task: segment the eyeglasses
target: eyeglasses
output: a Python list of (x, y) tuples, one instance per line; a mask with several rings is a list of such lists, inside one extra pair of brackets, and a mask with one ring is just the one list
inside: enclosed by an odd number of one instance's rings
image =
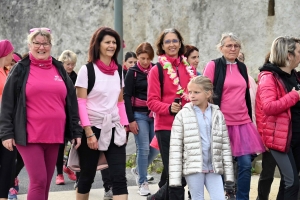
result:
[(176, 44), (180, 41), (177, 39), (171, 39), (173, 40), (168, 39), (170, 40), (166, 40), (165, 39), (164, 44), (169, 44), (174, 43), (172, 44)]
[(234, 49), (239, 49), (240, 47), (240, 45), (236, 44), (232, 45), (234, 44), (228, 44), (230, 45), (225, 45), (226, 48), (232, 49), (234, 46)]
[(49, 48), (51, 45), (51, 43), (46, 43), (32, 42), (33, 46), (33, 47), (38, 48), (40, 48), (42, 46), (45, 48)]
[(31, 33), (37, 31), (46, 31), (50, 33), (51, 33), (51, 30), (48, 28), (43, 27), (41, 28), (34, 28), (30, 29), (29, 33), (30, 32)]

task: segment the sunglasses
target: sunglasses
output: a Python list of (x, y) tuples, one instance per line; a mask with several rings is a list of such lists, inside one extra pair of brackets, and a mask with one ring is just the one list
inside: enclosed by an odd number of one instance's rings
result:
[(165, 40), (164, 43), (165, 44), (171, 44), (171, 43), (175, 44), (179, 43), (179, 40), (177, 39), (171, 39), (173, 40), (167, 39), (169, 40)]
[(29, 33), (31, 33), (37, 31), (46, 31), (50, 33), (51, 33), (51, 30), (48, 28), (43, 27), (41, 28), (34, 28), (30, 29)]

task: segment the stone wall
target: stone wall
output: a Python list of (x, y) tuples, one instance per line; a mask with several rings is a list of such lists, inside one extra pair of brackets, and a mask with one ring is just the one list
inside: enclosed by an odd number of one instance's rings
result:
[[(209, 60), (219, 57), (220, 53), (215, 49), (222, 32), (235, 32), (243, 42), (243, 50), (246, 57), (245, 61), (253, 77), (258, 73), (257, 68), (263, 63), (265, 54), (269, 51), (271, 43), (277, 36), (284, 35), (299, 36), (300, 30), (299, 18), (300, 14), (300, 1), (294, 0), (285, 1), (275, 0), (275, 16), (268, 16), (268, 0), (253, 0), (249, 1), (241, 0), (187, 0), (183, 1), (175, 0), (123, 0), (124, 38), (126, 45), (124, 52), (134, 50), (139, 43), (147, 41), (153, 44), (161, 31), (166, 28), (175, 27), (181, 32), (185, 40), (185, 44), (193, 44), (199, 48), (201, 61), (198, 68), (200, 72)], [(54, 38), (54, 45), (52, 49), (52, 55), (56, 57), (65, 49), (70, 49), (78, 54), (77, 69), (86, 62), (88, 45), (91, 36), (98, 27), (104, 25), (114, 27), (114, 1), (110, 0), (39, 0), (0, 0), (0, 39), (10, 39), (13, 43), (17, 52), (23, 53), (27, 52), (26, 38), (29, 29), (33, 27), (48, 27), (52, 30)]]

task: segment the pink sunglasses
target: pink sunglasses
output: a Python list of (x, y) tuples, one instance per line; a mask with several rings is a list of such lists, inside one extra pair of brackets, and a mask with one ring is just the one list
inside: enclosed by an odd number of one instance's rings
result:
[(41, 28), (34, 28), (30, 29), (29, 33), (30, 31), (30, 33), (34, 32), (38, 30), (41, 31), (41, 30), (45, 31), (49, 31), (47, 32), (51, 33), (51, 30), (49, 28), (45, 28), (43, 27)]

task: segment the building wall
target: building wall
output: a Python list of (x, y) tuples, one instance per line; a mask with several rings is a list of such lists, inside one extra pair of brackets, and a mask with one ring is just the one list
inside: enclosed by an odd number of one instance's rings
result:
[[(134, 51), (139, 43), (146, 41), (154, 45), (157, 37), (164, 28), (176, 27), (183, 35), (185, 44), (191, 44), (197, 46), (200, 51), (200, 63), (198, 68), (200, 72), (208, 61), (222, 55), (215, 49), (223, 32), (234, 32), (240, 37), (243, 43), (242, 49), (246, 58), (245, 62), (254, 77), (258, 72), (257, 68), (263, 64), (265, 54), (269, 51), (272, 42), (277, 36), (284, 35), (299, 36), (300, 30), (299, 18), (300, 14), (300, 1), (294, 0), (285, 1), (275, 0), (275, 16), (268, 16), (268, 0), (253, 0), (249, 1), (243, 0), (187, 0), (183, 1), (165, 0), (150, 0), (146, 1), (138, 0), (123, 0), (123, 22), (124, 38), (126, 45), (125, 51)], [(53, 0), (49, 1), (43, 0), (0, 0), (0, 39), (10, 39), (13, 43), (17, 52), (24, 53), (28, 50), (26, 40), (29, 29), (35, 27), (49, 27), (52, 31), (54, 38), (54, 44), (52, 50), (52, 55), (57, 58), (63, 50), (70, 49), (78, 54), (77, 69), (87, 61), (87, 50), (91, 36), (96, 29), (102, 25), (114, 27), (114, 0)]]

